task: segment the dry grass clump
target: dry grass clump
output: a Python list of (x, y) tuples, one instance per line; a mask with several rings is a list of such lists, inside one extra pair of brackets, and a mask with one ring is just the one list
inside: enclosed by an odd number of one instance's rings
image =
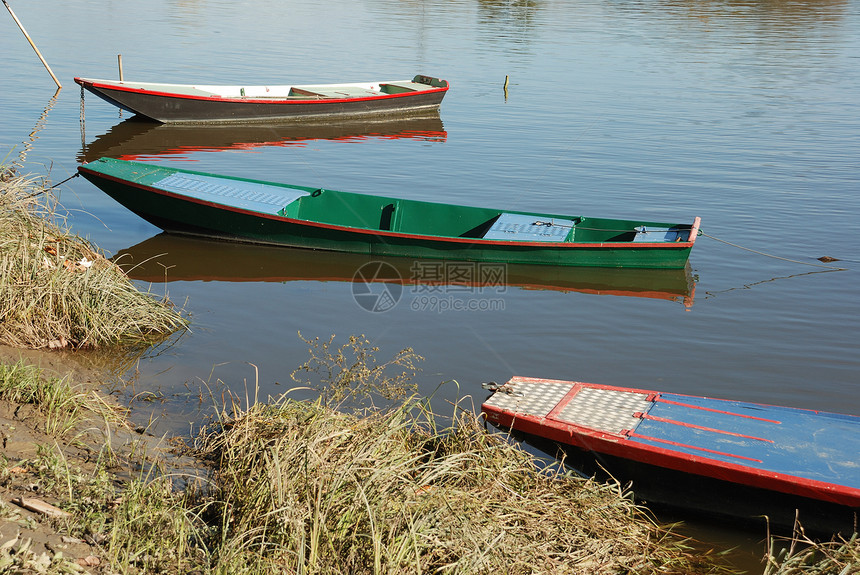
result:
[[(528, 454), (484, 430), (474, 415), (467, 412), (443, 430), (424, 402), (408, 399), (388, 410), (374, 409), (364, 415), (340, 412), (320, 401), (296, 401), (283, 398), (267, 403), (256, 403), (211, 427), (200, 437), (199, 453), (214, 464), (205, 490), (190, 481), (180, 487), (162, 465), (154, 464), (144, 450), (122, 456), (132, 475), (118, 482), (116, 464), (101, 456), (88, 470), (81, 469), (58, 447), (43, 447), (33, 460), (15, 462), (15, 473), (0, 459), (0, 482), (25, 481), (38, 481), (39, 493), (70, 514), (57, 525), (59, 531), (90, 542), (106, 573), (256, 573), (353, 574), (406, 573), (724, 573), (711, 557), (699, 557), (680, 540), (659, 527), (617, 489), (565, 475), (559, 468), (540, 470)], [(3, 399), (47, 408), (56, 394), (41, 392), (40, 371), (5, 366)], [(30, 557), (15, 539), (14, 554), (0, 557), (0, 571), (45, 564), (41, 572), (58, 572), (75, 566), (56, 553)], [(84, 403), (71, 410), (109, 421)], [(87, 400), (82, 394), (67, 391), (61, 404)]]
[(90, 347), (148, 344), (187, 326), (187, 322), (167, 300), (139, 291), (117, 265), (109, 261), (88, 242), (54, 222), (56, 205), (43, 179), (18, 176), (0, 165), (0, 343), (18, 347), (39, 348)]
[[(816, 542), (799, 533), (789, 542), (772, 540), (766, 559), (764, 575), (785, 575), (794, 574), (817, 575), (860, 575), (860, 540), (857, 533), (847, 540), (841, 538), (826, 542)], [(775, 543), (789, 543), (777, 551)]]
[(347, 343), (334, 347), (334, 334), (326, 341), (319, 338), (307, 339), (299, 332), (298, 336), (308, 346), (309, 358), (292, 373), (291, 377), (294, 381), (318, 393), (320, 398), (325, 404), (342, 410), (351, 406), (374, 405), (375, 398), (387, 401), (402, 399), (417, 393), (418, 387), (411, 381), (418, 370), (417, 364), (424, 359), (411, 348), (405, 348), (389, 360), (380, 363), (375, 357), (380, 348), (372, 346), (366, 335), (350, 336)]
[(725, 572), (710, 557), (701, 557), (654, 523), (617, 488), (569, 476), (559, 467), (541, 470), (529, 454), (483, 430), (474, 414), (464, 412), (449, 429), (439, 430), (437, 420), (421, 401), (407, 400), (396, 409), (376, 411), (361, 417), (336, 411), (320, 402), (301, 402), (282, 398), (272, 403), (255, 405), (203, 436), (200, 450), (216, 462), (211, 493), (214, 513), (220, 523), (218, 569), (226, 572), (347, 573), (702, 573)]

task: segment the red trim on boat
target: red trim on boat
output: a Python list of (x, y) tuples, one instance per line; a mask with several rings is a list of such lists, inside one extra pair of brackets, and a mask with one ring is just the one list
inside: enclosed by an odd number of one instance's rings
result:
[(777, 424), (781, 424), (781, 421), (757, 417), (749, 415), (711, 408), (664, 399), (659, 396), (652, 401), (681, 406), (687, 408), (724, 414), (771, 423)]
[(758, 459), (710, 449), (695, 446), (669, 440), (662, 439), (640, 434), (634, 432), (630, 432), (626, 436), (670, 445), (704, 452), (729, 457), (762, 463), (762, 460)]
[[(591, 388), (608, 390), (632, 392), (646, 395), (651, 394), (658, 395), (660, 392), (653, 391), (634, 388), (623, 387), (601, 384), (582, 382), (577, 381), (573, 382), (549, 379), (524, 377), (516, 376), (518, 381), (534, 382), (539, 383), (545, 382), (552, 383), (569, 383), (576, 384), (583, 388), (587, 387)], [(667, 244), (671, 246), (675, 244)]]
[(716, 428), (712, 428), (684, 422), (662, 417), (646, 414), (642, 414), (641, 418), (680, 426), (699, 430), (728, 435), (772, 443), (775, 441), (769, 439), (728, 431)]
[(375, 96), (344, 98), (319, 98), (299, 99), (295, 98), (289, 99), (282, 97), (278, 98), (274, 97), (261, 99), (257, 98), (211, 96), (201, 96), (160, 91), (98, 83), (75, 78), (76, 82), (84, 87), (102, 90), (143, 94), (170, 98), (203, 101), (226, 102), (233, 102), (251, 104), (275, 104), (282, 105), (355, 102), (384, 100), (400, 98), (423, 94), (446, 92), (450, 87), (432, 87), (426, 90), (420, 90), (391, 94), (382, 94)]
[(575, 384), (547, 415), (547, 419), (556, 419), (561, 411), (569, 404), (582, 389), (582, 385)]
[(694, 244), (698, 235), (701, 222), (701, 217), (695, 217), (688, 238), (688, 243)]

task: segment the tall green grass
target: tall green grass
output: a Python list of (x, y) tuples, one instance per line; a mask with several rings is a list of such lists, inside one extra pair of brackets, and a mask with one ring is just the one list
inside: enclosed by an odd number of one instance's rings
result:
[(167, 300), (139, 290), (116, 264), (109, 261), (87, 241), (71, 233), (56, 217), (57, 204), (44, 179), (19, 176), (0, 165), (0, 343), (18, 347), (39, 348), (90, 348), (111, 345), (130, 345), (149, 344), (187, 326), (187, 321)]
[(42, 427), (40, 430), (53, 437), (62, 437), (73, 431), (84, 421), (96, 417), (106, 424), (115, 426), (124, 421), (124, 417), (118, 410), (104, 402), (97, 394), (71, 382), (69, 377), (48, 377), (37, 367), (19, 362), (15, 364), (0, 364), (0, 399), (19, 405), (32, 405), (41, 416), (39, 420)]

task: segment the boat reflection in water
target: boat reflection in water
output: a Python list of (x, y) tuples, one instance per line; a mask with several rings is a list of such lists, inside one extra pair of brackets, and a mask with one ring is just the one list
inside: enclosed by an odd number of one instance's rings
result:
[(445, 141), (447, 137), (440, 115), (436, 112), (428, 115), (391, 120), (342, 121), (333, 123), (272, 124), (248, 125), (179, 125), (159, 124), (134, 118), (121, 122), (93, 140), (90, 144), (83, 144), (76, 158), (80, 162), (88, 162), (104, 157), (132, 160), (147, 156), (181, 155), (193, 152), (229, 150), (249, 150), (262, 147), (295, 145), (304, 141), (329, 140), (360, 141), (370, 139), (411, 139), (431, 141)]
[[(692, 306), (696, 284), (688, 267), (684, 269), (626, 269), (510, 264), (489, 264), (378, 256), (237, 243), (161, 233), (116, 254), (113, 258), (133, 279), (151, 282), (192, 281), (263, 282), (310, 281), (365, 282), (373, 281), (409, 285), (461, 285), (483, 288), (506, 286), (532, 290), (546, 290), (660, 299), (681, 303), (688, 309)], [(384, 262), (387, 266), (377, 266), (372, 277), (358, 271), (371, 262)]]

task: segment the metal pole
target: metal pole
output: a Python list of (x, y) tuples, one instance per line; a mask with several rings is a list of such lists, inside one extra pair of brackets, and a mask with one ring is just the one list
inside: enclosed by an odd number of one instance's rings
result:
[(38, 49), (9, 5), (6, 0), (1, 0), (30, 44), (49, 73), (57, 85), (58, 89), (61, 89), (62, 87), (59, 81), (56, 77)]

